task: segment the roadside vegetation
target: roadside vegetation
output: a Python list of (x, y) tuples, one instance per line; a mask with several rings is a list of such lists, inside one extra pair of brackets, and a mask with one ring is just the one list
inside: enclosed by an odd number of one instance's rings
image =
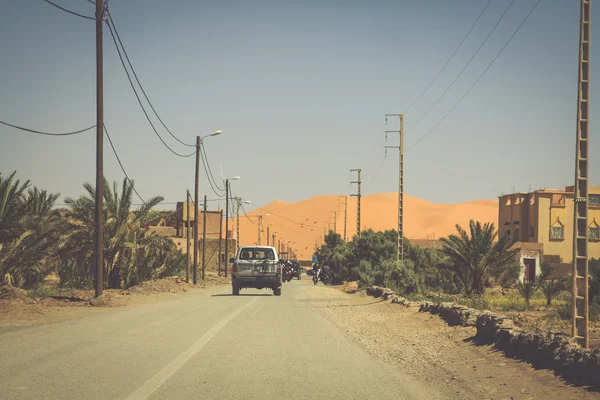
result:
[[(520, 282), (519, 277), (521, 269), (516, 257), (517, 251), (511, 248), (514, 243), (507, 237), (498, 238), (494, 224), (471, 221), (467, 230), (457, 225), (457, 233), (441, 239), (442, 249), (423, 248), (412, 246), (406, 238), (403, 243), (404, 260), (397, 261), (397, 233), (393, 230), (378, 232), (367, 230), (347, 243), (342, 240), (340, 235), (332, 232), (326, 236), (324, 245), (317, 249), (318, 257), (331, 267), (338, 281), (358, 281), (361, 287), (375, 285), (391, 288), (400, 295), (413, 300), (451, 301), (474, 308), (488, 310), (538, 313), (540, 318), (558, 323), (570, 321), (571, 305), (570, 295), (571, 275), (553, 279), (551, 266), (543, 265), (541, 275), (533, 282)], [(600, 322), (600, 260), (591, 259), (590, 264), (590, 307), (591, 320)]]
[[(50, 193), (31, 186), (29, 181), (21, 182), (14, 172), (8, 176), (0, 174), (0, 284), (27, 289), (39, 294), (53, 293), (57, 290), (40, 288), (44, 278), (53, 273), (57, 276), (61, 287), (68, 288), (89, 289), (93, 288), (95, 188), (87, 183), (83, 185), (87, 194), (76, 199), (66, 198), (67, 209), (53, 209), (59, 193)], [(148, 233), (144, 227), (166, 217), (164, 213), (151, 210), (164, 199), (159, 196), (149, 199), (141, 206), (134, 210), (132, 203), (134, 184), (126, 179), (119, 186), (116, 181), (111, 185), (105, 180), (104, 203), (104, 287), (114, 289), (129, 288), (143, 281), (179, 274), (185, 267), (185, 257), (170, 239)]]

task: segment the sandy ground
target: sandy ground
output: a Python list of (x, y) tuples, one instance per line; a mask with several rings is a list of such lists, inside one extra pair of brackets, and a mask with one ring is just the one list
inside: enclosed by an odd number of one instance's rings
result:
[(363, 348), (372, 355), (394, 365), (421, 380), (426, 381), (446, 392), (450, 389), (456, 393), (456, 398), (507, 399), (600, 399), (600, 393), (590, 391), (585, 388), (571, 386), (548, 370), (537, 370), (526, 363), (508, 358), (490, 346), (473, 345), (471, 339), (476, 333), (476, 328), (450, 327), (438, 317), (427, 313), (419, 313), (417, 308), (408, 308), (370, 297), (361, 292), (352, 294), (322, 286), (307, 287), (311, 296), (317, 295), (329, 298), (328, 302), (313, 305), (317, 310), (344, 330)]
[(100, 298), (94, 299), (94, 291), (77, 290), (62, 292), (60, 296), (41, 298), (29, 298), (24, 291), (12, 289), (10, 293), (5, 290), (0, 290), (0, 331), (19, 327), (56, 322), (66, 320), (80, 318), (92, 314), (104, 313), (115, 307), (131, 306), (170, 299), (176, 299), (178, 295), (183, 295), (212, 286), (229, 283), (231, 279), (227, 279), (212, 272), (207, 271), (204, 282), (200, 282), (195, 286), (181, 278), (174, 277), (144, 282), (127, 290), (105, 290)]

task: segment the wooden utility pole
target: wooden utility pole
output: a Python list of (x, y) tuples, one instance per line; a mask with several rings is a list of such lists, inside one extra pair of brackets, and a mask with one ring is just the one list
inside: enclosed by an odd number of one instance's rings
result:
[(190, 195), (189, 190), (187, 190), (186, 197), (186, 222), (187, 226), (186, 227), (186, 282), (189, 283), (190, 281), (190, 224)]
[(343, 195), (345, 196), (339, 196), (344, 198), (344, 228), (343, 237), (345, 243), (347, 240), (347, 196)]
[(227, 277), (228, 273), (228, 249), (229, 251), (228, 244), (228, 236), (229, 228), (228, 230), (229, 224), (228, 226), (229, 210), (229, 180), (225, 180), (226, 194), (226, 199), (225, 222), (226, 226), (225, 233), (225, 259), (224, 263), (225, 269), (225, 277)]
[(576, 152), (574, 198), (573, 260), (572, 326), (572, 334), (583, 347), (589, 348), (589, 276), (588, 253), (588, 180), (589, 148), (589, 89), (591, 26), (591, 0), (580, 0), (580, 23), (577, 114), (576, 137)]
[(386, 133), (399, 133), (399, 146), (385, 146), (385, 148), (395, 148), (399, 149), (399, 175), (398, 198), (398, 217), (397, 240), (397, 260), (403, 260), (403, 184), (403, 154), (404, 148), (403, 144), (404, 140), (404, 123), (403, 114), (386, 114), (386, 126), (387, 124), (387, 116), (398, 116), (400, 120), (400, 131), (386, 131)]
[[(221, 263), (222, 235), (223, 215), (223, 211), (221, 208), (220, 213), (219, 236), (218, 253), (218, 276), (221, 276)], [(225, 268), (227, 268), (227, 266), (225, 263)], [(226, 248), (227, 246), (227, 240), (226, 242)]]
[(96, 36), (97, 96), (96, 153), (96, 179), (95, 202), (95, 247), (94, 245), (95, 280), (94, 284), (96, 297), (101, 296), (103, 291), (103, 275), (104, 261), (103, 252), (104, 248), (103, 241), (103, 197), (104, 187), (103, 164), (103, 130), (104, 126), (103, 121), (103, 52), (102, 29), (104, 9), (103, 6), (103, 0), (96, 0)]
[(360, 237), (360, 233), (361, 213), (361, 170), (360, 168), (358, 169), (352, 169), (349, 171), (353, 172), (357, 172), (358, 176), (358, 177), (357, 181), (351, 181), (351, 183), (356, 183), (357, 185), (357, 192), (356, 194), (352, 194), (349, 196), (353, 197), (357, 197), (357, 236)]
[(203, 217), (203, 227), (202, 248), (202, 279), (204, 282), (205, 278), (205, 272), (206, 250), (206, 230), (207, 208), (207, 197), (205, 194), (204, 198)]
[(196, 159), (195, 178), (194, 217), (194, 228), (193, 232), (194, 240), (194, 257), (193, 284), (196, 285), (197, 283), (198, 255), (198, 214), (198, 210), (199, 206), (198, 202), (199, 190), (199, 173), (201, 152), (200, 151), (201, 141), (201, 137), (197, 135), (196, 150)]
[(236, 211), (236, 255), (239, 250), (240, 240), (240, 222), (239, 213), (241, 204), (241, 200), (242, 201), (240, 197), (237, 197), (236, 200), (237, 204)]
[(260, 246), (261, 244), (261, 229), (262, 215), (258, 215), (258, 234), (257, 245)]
[(268, 224), (267, 229), (266, 239), (267, 241), (267, 246), (271, 245), (269, 244), (270, 234), (270, 227)]

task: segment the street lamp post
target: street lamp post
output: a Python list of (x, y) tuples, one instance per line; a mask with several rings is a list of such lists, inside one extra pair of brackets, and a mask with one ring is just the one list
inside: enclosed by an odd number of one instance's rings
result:
[(222, 132), (220, 129), (210, 134), (203, 136), (197, 136), (196, 147), (196, 158), (195, 179), (194, 216), (194, 227), (193, 231), (194, 241), (194, 260), (193, 283), (195, 286), (197, 283), (198, 255), (198, 210), (199, 182), (200, 162), (201, 152), (200, 150), (202, 145), (203, 139), (212, 136), (216, 136), (221, 134)]

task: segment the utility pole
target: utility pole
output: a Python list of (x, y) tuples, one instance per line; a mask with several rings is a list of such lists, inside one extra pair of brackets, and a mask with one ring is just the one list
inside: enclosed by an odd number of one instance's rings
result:
[(202, 249), (202, 280), (205, 281), (205, 267), (206, 245), (206, 230), (207, 208), (207, 197), (205, 194), (204, 198), (203, 217), (203, 228)]
[(349, 196), (353, 197), (357, 197), (357, 236), (360, 237), (360, 229), (361, 207), (361, 177), (360, 179), (361, 174), (361, 170), (360, 168), (358, 169), (351, 169), (350, 172), (357, 172), (358, 176), (358, 177), (357, 181), (352, 181), (349, 183), (356, 183), (357, 185), (357, 194), (352, 194)]
[[(344, 225), (343, 238), (345, 243), (347, 239), (347, 196), (343, 195), (345, 196), (339, 196), (338, 199), (338, 209), (339, 209), (340, 204), (343, 204), (344, 208)], [(343, 198), (343, 202), (341, 203), (340, 203), (339, 199)]]
[(260, 246), (261, 244), (261, 231), (262, 215), (258, 215), (258, 236), (257, 245)]
[(584, 348), (589, 348), (589, 281), (588, 248), (588, 183), (589, 143), (589, 90), (591, 23), (591, 0), (581, 0), (580, 5), (579, 69), (578, 76), (578, 96), (577, 113), (574, 200), (573, 258), (572, 329), (572, 335)]
[[(240, 236), (240, 221), (239, 214), (241, 203), (241, 198), (237, 196), (236, 200), (237, 204), (236, 213), (236, 255), (239, 250)], [(227, 271), (226, 273), (225, 277), (226, 275), (227, 277)]]
[(103, 252), (104, 248), (103, 241), (103, 197), (104, 187), (103, 164), (103, 130), (104, 126), (103, 121), (103, 43), (102, 38), (103, 34), (102, 29), (104, 9), (103, 4), (103, 0), (96, 0), (96, 56), (97, 72), (96, 76), (97, 80), (97, 113), (96, 136), (96, 180), (95, 203), (95, 244), (94, 248), (95, 256), (95, 297), (101, 296), (103, 291), (103, 275), (104, 261)]
[(187, 222), (186, 231), (186, 282), (189, 283), (190, 281), (190, 224), (190, 194), (188, 188), (186, 195), (186, 224)]
[[(222, 235), (223, 215), (223, 211), (221, 208), (220, 213), (220, 218), (219, 235), (218, 256), (218, 276), (221, 276), (221, 259), (222, 239)], [(227, 247), (227, 239), (226, 241), (226, 249)], [(225, 263), (225, 268), (227, 268), (227, 266)], [(226, 235), (227, 237), (227, 232)]]
[(270, 227), (268, 224), (267, 229), (267, 233), (266, 237), (267, 241), (267, 246), (269, 246), (270, 231)]
[(196, 150), (196, 161), (195, 178), (194, 217), (194, 259), (193, 284), (196, 285), (197, 283), (198, 256), (198, 210), (199, 206), (198, 202), (199, 190), (199, 173), (201, 152), (200, 151), (201, 141), (201, 137), (197, 135)]
[(398, 213), (397, 248), (397, 260), (403, 260), (403, 154), (404, 148), (403, 144), (404, 134), (404, 114), (386, 114), (386, 124), (388, 116), (398, 116), (400, 121), (400, 131), (386, 131), (386, 133), (399, 133), (399, 146), (385, 146), (385, 148), (395, 148), (399, 149), (399, 176), (398, 199)]
[(227, 277), (228, 273), (228, 236), (229, 228), (228, 230), (229, 224), (228, 226), (229, 208), (229, 182), (228, 178), (225, 182), (226, 192), (226, 207), (225, 214), (226, 212), (225, 221), (226, 226), (225, 233), (225, 259), (224, 263), (225, 271), (225, 277)]

